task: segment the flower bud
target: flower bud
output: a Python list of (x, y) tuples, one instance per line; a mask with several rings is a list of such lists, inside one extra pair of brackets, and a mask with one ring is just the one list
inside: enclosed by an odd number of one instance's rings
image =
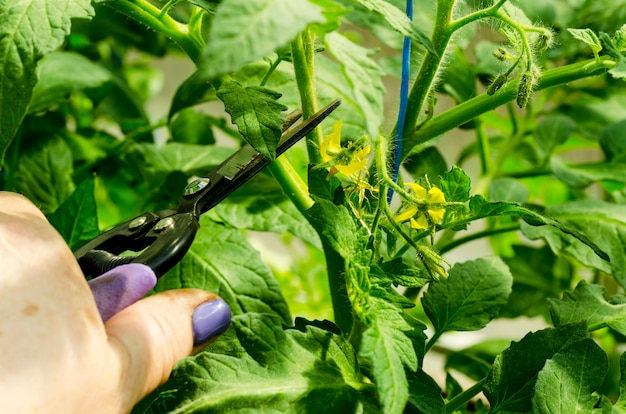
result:
[(500, 89), (505, 85), (508, 80), (508, 76), (507, 73), (502, 73), (495, 78), (488, 88), (486, 92), (489, 95), (493, 95)]
[(534, 87), (534, 77), (532, 71), (528, 70), (521, 75), (518, 86), (517, 101), (516, 99), (517, 104), (521, 109), (525, 108), (527, 104), (531, 94)]

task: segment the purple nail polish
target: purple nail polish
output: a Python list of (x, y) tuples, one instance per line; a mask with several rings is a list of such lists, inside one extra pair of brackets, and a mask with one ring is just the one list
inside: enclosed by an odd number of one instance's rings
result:
[(156, 282), (156, 277), (151, 268), (145, 265), (133, 263), (119, 266), (88, 282), (95, 300), (102, 319), (105, 322), (117, 313), (139, 300), (155, 286)]
[(203, 303), (196, 307), (192, 316), (192, 326), (194, 341), (194, 345), (199, 345), (224, 332), (230, 325), (232, 313), (228, 305), (221, 298), (217, 298), (208, 302)]

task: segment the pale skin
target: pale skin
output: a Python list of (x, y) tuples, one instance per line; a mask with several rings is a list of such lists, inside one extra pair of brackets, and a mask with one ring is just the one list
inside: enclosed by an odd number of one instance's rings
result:
[(194, 352), (191, 316), (198, 304), (214, 299), (215, 295), (201, 290), (187, 289), (165, 292), (143, 299), (123, 310), (103, 324), (89, 287), (72, 253), (60, 236), (50, 225), (40, 211), (28, 200), (15, 194), (0, 192), (0, 403), (3, 413), (126, 413), (144, 396), (168, 378), (175, 363)]

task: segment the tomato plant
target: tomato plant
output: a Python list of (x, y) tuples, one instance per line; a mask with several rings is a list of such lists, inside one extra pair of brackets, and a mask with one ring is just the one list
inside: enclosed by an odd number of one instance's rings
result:
[[(159, 281), (156, 291), (190, 286), (214, 291), (228, 302), (234, 313), (231, 329), (200, 354), (180, 362), (169, 380), (135, 407), (137, 413), (249, 411), (262, 412), (625, 412), (626, 363), (621, 354), (626, 333), (626, 213), (626, 83), (626, 5), (625, 1), (416, 0), (411, 11), (402, 0), (136, 0), (96, 1), (78, 0), (0, 1), (0, 189), (22, 192), (40, 206), (73, 249), (106, 228), (145, 211), (171, 207), (190, 178), (203, 175), (244, 142), (273, 159), (285, 114), (300, 107), (305, 118), (337, 97), (344, 102), (322, 126), (204, 217), (199, 235), (185, 259)], [(145, 109), (164, 77), (155, 64), (164, 58), (194, 63), (194, 71), (170, 97), (168, 113), (155, 116)], [(463, 331), (480, 331), (495, 319), (508, 320), (512, 330), (465, 348), (451, 348), (439, 339)], [(275, 234), (266, 245), (286, 258), (280, 266), (252, 247), (258, 232)], [(522, 317), (537, 317), (546, 326), (527, 333), (515, 328)], [(445, 375), (423, 364), (429, 355), (440, 354), (445, 360)], [(468, 261), (455, 253), (477, 241), (483, 242)]]

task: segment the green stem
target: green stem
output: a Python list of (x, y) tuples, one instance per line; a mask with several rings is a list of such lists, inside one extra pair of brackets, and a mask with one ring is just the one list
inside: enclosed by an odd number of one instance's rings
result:
[[(405, 142), (413, 133), (416, 127), (419, 116), (429, 93), (435, 82), (435, 79), (453, 31), (448, 29), (452, 14), (454, 2), (445, 0), (438, 0), (437, 6), (436, 16), (432, 38), (432, 43), (436, 51), (436, 55), (429, 53), (425, 56), (414, 84), (410, 92), (407, 103), (407, 108), (403, 138)], [(407, 150), (403, 145), (403, 159)], [(409, 149), (413, 148), (412, 144)]]
[(444, 244), (438, 248), (439, 254), (443, 254), (454, 249), (459, 246), (469, 242), (494, 235), (519, 230), (519, 224), (510, 224), (510, 225), (489, 229), (470, 234), (470, 235), (456, 239)]
[(425, 355), (430, 350), (443, 333), (443, 331), (439, 330), (440, 331), (435, 331), (435, 332), (431, 338), (428, 341), (425, 346)]
[(287, 158), (283, 157), (278, 158), (268, 166), (270, 171), (281, 187), (283, 191), (305, 217), (309, 217), (307, 211), (313, 206), (314, 202), (309, 194), (307, 186), (295, 170)]
[(486, 378), (484, 378), (471, 387), (456, 396), (446, 403), (445, 410), (445, 414), (451, 414), (462, 407), (474, 397), (482, 392), (483, 388)]
[(493, 169), (493, 164), (491, 158), (491, 152), (489, 138), (486, 132), (485, 127), (483, 123), (480, 119), (476, 119), (476, 131), (478, 146), (480, 157), (482, 174), (486, 174), (490, 173)]
[[(298, 90), (300, 94), (303, 119), (306, 119), (317, 112), (317, 98), (315, 90), (314, 71), (314, 34), (307, 28), (291, 43), (292, 57)], [(308, 135), (306, 140), (308, 156), (311, 163), (318, 164), (322, 162), (319, 150), (322, 139), (321, 127), (317, 127)]]
[(180, 46), (191, 59), (196, 63), (201, 56), (204, 46), (204, 42), (195, 36), (190, 35), (188, 27), (184, 24), (178, 22), (167, 14), (162, 14), (160, 9), (145, 0), (121, 0), (105, 3), (110, 7), (126, 15), (156, 31), (162, 33), (171, 39)]
[[(472, 120), (480, 115), (516, 99), (517, 95), (517, 82), (510, 82), (493, 95), (483, 94), (464, 102), (445, 112), (432, 118), (428, 123), (408, 137), (406, 135), (403, 150), (403, 159), (407, 157), (415, 146), (429, 141), (451, 130)], [(605, 59), (598, 62), (593, 59), (571, 64), (561, 67), (545, 71), (538, 81), (535, 91), (570, 82), (587, 77), (604, 73), (611, 67)]]
[(260, 83), (260, 86), (265, 86), (267, 82), (280, 63), (283, 61), (280, 57), (277, 57), (275, 61), (273, 61), (265, 75)]

